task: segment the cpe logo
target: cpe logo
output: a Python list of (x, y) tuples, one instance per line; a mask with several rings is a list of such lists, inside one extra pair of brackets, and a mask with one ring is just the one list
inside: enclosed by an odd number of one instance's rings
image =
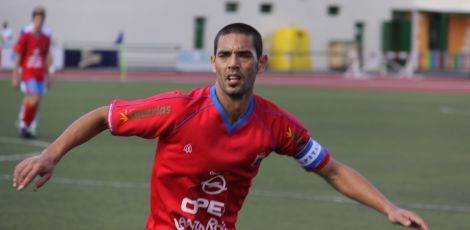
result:
[(225, 178), (221, 175), (217, 175), (203, 182), (202, 183), (202, 190), (206, 193), (210, 195), (216, 195), (221, 193), (227, 190), (227, 186)]
[[(225, 203), (215, 200), (211, 200), (204, 198), (191, 199), (186, 197), (182, 200), (181, 205), (181, 210), (187, 213), (193, 214), (197, 214), (199, 210), (204, 209), (208, 213), (220, 217), (223, 215), (225, 208)], [(227, 185), (226, 181), (224, 177), (213, 172), (210, 172), (211, 178), (201, 183), (203, 192), (210, 195), (216, 195), (221, 193), (227, 190)]]

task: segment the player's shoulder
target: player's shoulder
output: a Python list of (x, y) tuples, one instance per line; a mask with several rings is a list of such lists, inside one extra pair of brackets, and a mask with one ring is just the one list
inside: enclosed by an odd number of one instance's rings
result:
[(209, 87), (203, 87), (201, 88), (196, 88), (188, 92), (183, 92), (179, 90), (176, 90), (162, 93), (158, 93), (146, 99), (146, 100), (151, 101), (166, 101), (170, 103), (175, 102), (173, 103), (183, 102), (183, 104), (187, 104), (189, 102), (194, 102), (203, 101), (209, 98)]
[(194, 89), (187, 93), (184, 93), (178, 90), (161, 93), (157, 93), (148, 97), (143, 98), (139, 99), (129, 100), (116, 99), (112, 101), (110, 106), (114, 108), (137, 109), (137, 110), (157, 108), (169, 108), (169, 110), (173, 111), (172, 114), (177, 114), (176, 110), (181, 112), (188, 111), (192, 111), (192, 108), (197, 109), (199, 105), (203, 104), (206, 97), (208, 97), (205, 88), (198, 89)]
[[(33, 30), (33, 24), (28, 24), (21, 29), (20, 34), (21, 35), (27, 34), (31, 34)], [(50, 38), (52, 34), (52, 32), (48, 27), (44, 26), (43, 26), (41, 30), (41, 34), (42, 34), (47, 37)]]
[(293, 123), (296, 125), (301, 125), (301, 123), (297, 118), (287, 111), (283, 109), (271, 101), (258, 95), (254, 95), (255, 103), (255, 110), (258, 115), (262, 119), (266, 121), (277, 121), (285, 123)]
[(185, 94), (186, 96), (191, 98), (194, 99), (206, 99), (210, 98), (210, 92), (211, 86), (204, 86), (206, 87), (196, 88), (194, 89)]
[(183, 92), (179, 90), (176, 90), (163, 93), (154, 95), (157, 97), (169, 99), (184, 99), (195, 100), (208, 98), (210, 93), (210, 87), (200, 87), (202, 88), (197, 88), (193, 89), (188, 92)]
[(281, 108), (273, 102), (261, 96), (255, 94), (254, 96), (255, 104), (255, 109), (259, 112), (273, 115), (276, 114), (282, 115), (283, 114), (289, 114), (285, 110)]

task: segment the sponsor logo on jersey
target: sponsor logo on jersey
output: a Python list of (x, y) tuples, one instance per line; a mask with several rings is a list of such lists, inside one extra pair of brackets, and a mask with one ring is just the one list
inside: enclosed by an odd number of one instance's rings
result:
[(184, 198), (181, 204), (181, 208), (184, 212), (196, 215), (198, 213), (199, 209), (206, 209), (207, 213), (220, 217), (221, 217), (224, 211), (225, 207), (225, 203), (219, 201), (206, 199), (207, 198), (198, 198), (194, 200), (189, 198)]
[[(202, 190), (206, 193), (210, 195), (216, 195), (221, 193), (227, 190), (227, 186), (225, 178), (221, 175), (215, 175), (215, 176), (206, 181), (202, 182)], [(213, 172), (210, 174), (214, 174)]]
[(123, 113), (122, 111), (120, 114), (120, 117), (121, 115), (120, 120), (123, 122), (127, 122), (129, 119), (127, 115), (125, 114), (128, 112)]
[(190, 144), (188, 144), (183, 147), (183, 151), (188, 154), (192, 153), (192, 145)]
[(206, 225), (205, 225), (200, 221), (196, 219), (192, 220), (193, 219), (188, 219), (184, 217), (180, 217), (179, 219), (175, 218), (174, 219), (175, 226), (177, 230), (183, 230), (187, 229), (196, 230), (223, 230), (227, 229), (224, 221), (220, 221), (222, 222), (220, 224), (217, 219), (213, 218), (210, 218)]
[[(209, 214), (219, 217), (221, 217), (225, 210), (225, 203), (215, 200), (201, 197), (193, 199), (186, 197), (182, 201), (180, 207), (182, 211), (195, 215), (200, 211), (203, 210)], [(214, 172), (210, 172), (211, 178), (201, 183), (201, 188), (203, 192), (209, 195), (216, 195), (226, 191), (227, 189), (227, 184), (225, 178), (221, 175)]]
[(293, 132), (291, 128), (292, 127), (288, 127), (288, 130), (286, 132), (286, 137), (288, 138), (292, 138), (293, 136)]
[(40, 50), (39, 48), (35, 48), (32, 53), (32, 55), (28, 58), (26, 66), (27, 68), (36, 69), (42, 68), (44, 64), (40, 54)]
[(125, 122), (129, 120), (134, 120), (146, 118), (156, 116), (168, 114), (172, 113), (171, 112), (171, 106), (169, 105), (167, 106), (162, 106), (148, 109), (138, 110), (135, 111), (130, 113), (126, 110), (122, 113), (120, 113), (121, 117), (121, 121)]

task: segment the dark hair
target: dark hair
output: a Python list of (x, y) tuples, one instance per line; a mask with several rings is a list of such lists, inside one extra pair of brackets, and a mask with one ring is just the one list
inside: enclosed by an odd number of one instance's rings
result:
[(214, 40), (214, 55), (216, 55), (218, 46), (218, 42), (221, 35), (222, 36), (234, 33), (242, 34), (247, 35), (252, 37), (254, 48), (255, 46), (256, 54), (258, 59), (261, 57), (263, 49), (262, 40), (260, 33), (253, 27), (247, 24), (241, 23), (232, 23), (222, 28), (217, 34)]
[(45, 8), (41, 6), (36, 6), (38, 7), (35, 7), (32, 13), (32, 18), (34, 18), (36, 16), (41, 16), (44, 20), (46, 16)]

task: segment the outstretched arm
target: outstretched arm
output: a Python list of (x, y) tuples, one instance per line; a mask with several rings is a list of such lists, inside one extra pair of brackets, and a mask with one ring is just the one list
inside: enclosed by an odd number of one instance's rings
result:
[(393, 204), (362, 176), (357, 172), (351, 168), (332, 159), (318, 174), (321, 176), (331, 185), (337, 190), (343, 194), (363, 204), (375, 209), (386, 216), (391, 223), (401, 225), (407, 227), (413, 227), (422, 230), (428, 230), (428, 227), (424, 220), (416, 214), (407, 210), (401, 209)]
[(47, 74), (46, 75), (46, 79), (47, 89), (50, 90), (52, 83), (52, 82), (54, 79), (54, 68), (53, 64), (52, 49), (50, 49), (46, 57), (46, 70)]
[(21, 59), (20, 55), (22, 54), (17, 54), (15, 58), (15, 59), (12, 76), (12, 86), (15, 90), (19, 90), (20, 88), (20, 81), (21, 83), (19, 72), (20, 65)]
[(28, 158), (19, 163), (14, 170), (13, 181), (13, 186), (19, 191), (23, 190), (36, 176), (40, 176), (40, 178), (36, 183), (33, 188), (35, 191), (48, 181), (51, 177), (55, 166), (66, 153), (73, 148), (89, 140), (104, 130), (108, 128), (107, 121), (107, 113), (108, 107), (106, 106), (94, 110), (84, 115), (74, 122), (50, 145), (39, 155)]

